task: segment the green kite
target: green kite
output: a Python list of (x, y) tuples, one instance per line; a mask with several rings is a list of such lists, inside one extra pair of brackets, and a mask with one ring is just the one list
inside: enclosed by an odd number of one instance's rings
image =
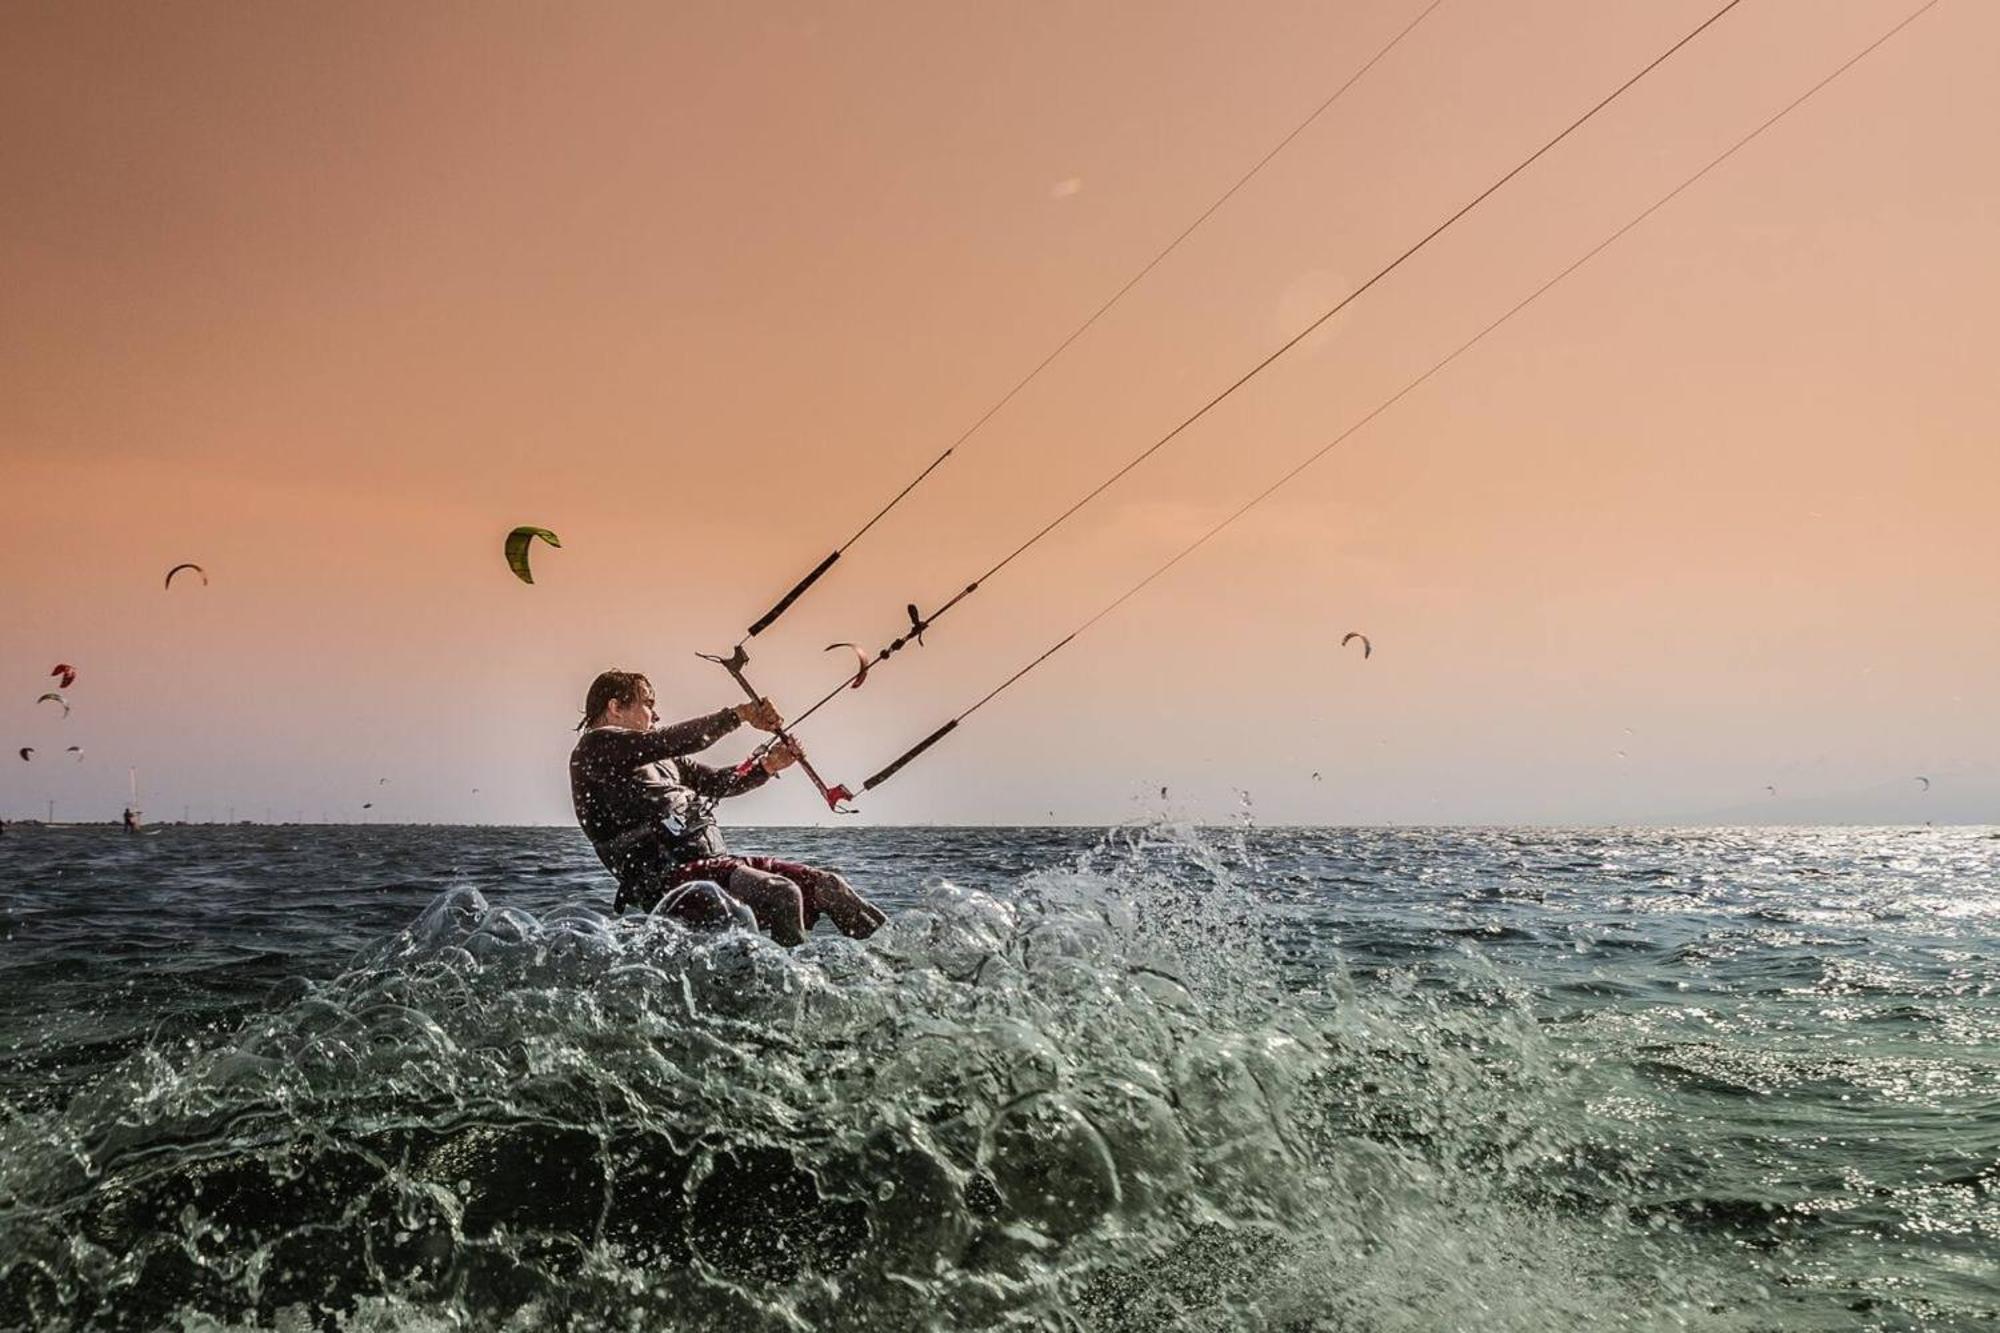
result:
[(548, 529), (531, 526), (515, 527), (508, 535), (505, 544), (505, 555), (510, 568), (521, 581), (530, 584), (534, 582), (528, 558), (531, 542), (538, 537), (553, 547), (561, 548), (561, 542), (557, 535)]

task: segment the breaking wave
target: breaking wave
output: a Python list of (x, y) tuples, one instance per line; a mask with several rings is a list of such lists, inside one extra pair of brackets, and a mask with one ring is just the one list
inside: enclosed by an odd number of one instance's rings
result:
[(1723, 1324), (1738, 1301), (1677, 1240), (1702, 1221), (1639, 1212), (1631, 1162), (1580, 1126), (1572, 1089), (1526, 1013), (1501, 994), (1445, 1002), (1411, 983), (1354, 988), (1339, 971), (1288, 976), (1248, 852), (1216, 836), (1154, 827), (1122, 830), (1071, 865), (980, 890), (941, 880), (865, 944), (823, 934), (792, 953), (745, 932), (694, 933), (665, 918), (610, 918), (578, 904), (535, 916), (459, 886), (330, 980), (284, 987), (266, 1016), (210, 1046), (146, 1049), (60, 1109), (13, 1115), (0, 1129), (0, 1325), (50, 1327), (958, 1329), (1010, 1327), (1351, 1329)]

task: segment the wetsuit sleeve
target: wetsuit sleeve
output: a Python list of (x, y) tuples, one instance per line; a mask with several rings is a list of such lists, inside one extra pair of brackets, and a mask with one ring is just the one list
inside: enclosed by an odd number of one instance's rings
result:
[(644, 732), (606, 728), (594, 733), (593, 744), (608, 766), (624, 769), (684, 756), (706, 748), (741, 725), (741, 721), (732, 707), (713, 714)]
[(748, 792), (764, 785), (772, 776), (758, 763), (740, 777), (734, 768), (720, 769), (710, 767), (691, 760), (682, 760), (679, 765), (683, 781), (700, 795), (711, 800), (718, 800)]

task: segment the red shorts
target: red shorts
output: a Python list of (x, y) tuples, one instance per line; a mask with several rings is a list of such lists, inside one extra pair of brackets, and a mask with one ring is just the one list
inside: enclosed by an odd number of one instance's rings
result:
[(727, 891), (730, 875), (735, 869), (742, 867), (780, 876), (797, 885), (801, 891), (805, 929), (811, 931), (821, 912), (816, 889), (825, 872), (804, 864), (765, 856), (721, 856), (681, 863), (668, 875), (665, 886), (668, 896), (679, 886), (697, 880), (711, 880)]

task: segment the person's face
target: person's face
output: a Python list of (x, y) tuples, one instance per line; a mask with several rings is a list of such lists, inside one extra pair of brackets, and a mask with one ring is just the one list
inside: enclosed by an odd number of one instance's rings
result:
[(641, 684), (630, 701), (614, 701), (607, 707), (605, 716), (608, 724), (634, 730), (650, 730), (657, 724), (655, 693), (650, 686)]

